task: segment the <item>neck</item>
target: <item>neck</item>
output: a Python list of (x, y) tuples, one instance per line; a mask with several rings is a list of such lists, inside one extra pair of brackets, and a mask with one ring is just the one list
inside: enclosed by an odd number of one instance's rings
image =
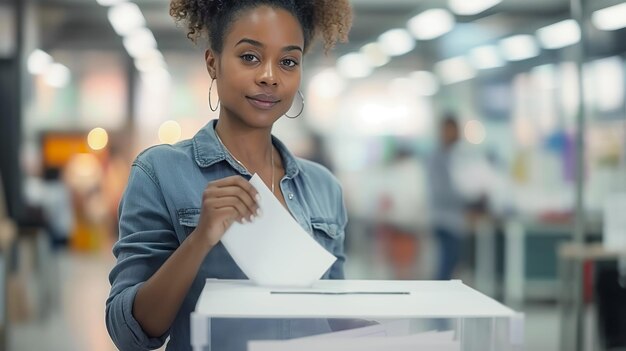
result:
[(257, 172), (263, 169), (267, 169), (268, 165), (271, 161), (273, 149), (271, 141), (271, 128), (252, 128), (232, 121), (228, 118), (220, 118), (217, 123), (215, 130), (224, 145), (235, 159), (243, 163), (246, 168), (251, 172)]

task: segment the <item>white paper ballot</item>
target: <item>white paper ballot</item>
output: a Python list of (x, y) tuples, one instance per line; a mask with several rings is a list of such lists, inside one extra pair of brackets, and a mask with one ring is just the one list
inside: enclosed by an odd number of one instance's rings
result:
[(256, 173), (250, 181), (261, 197), (260, 204), (262, 215), (256, 218), (252, 223), (242, 224), (236, 222), (226, 231), (221, 241), (242, 271), (256, 284), (265, 286), (288, 287), (309, 287), (323, 275), (337, 259), (312, 238), (294, 219), (267, 187)]

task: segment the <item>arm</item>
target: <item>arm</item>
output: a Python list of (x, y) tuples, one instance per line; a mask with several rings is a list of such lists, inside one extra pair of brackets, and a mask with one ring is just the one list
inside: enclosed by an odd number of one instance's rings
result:
[(144, 350), (161, 346), (174, 319), (206, 255), (219, 240), (225, 231), (235, 220), (239, 220), (256, 210), (256, 204), (249, 193), (253, 187), (240, 176), (226, 178), (210, 183), (203, 195), (202, 211), (198, 227), (179, 246), (159, 184), (153, 177), (148, 165), (136, 162), (133, 168), (127, 189), (120, 205), (120, 239), (113, 249), (118, 261), (110, 276), (112, 287), (106, 310), (107, 327), (113, 340), (119, 348)]

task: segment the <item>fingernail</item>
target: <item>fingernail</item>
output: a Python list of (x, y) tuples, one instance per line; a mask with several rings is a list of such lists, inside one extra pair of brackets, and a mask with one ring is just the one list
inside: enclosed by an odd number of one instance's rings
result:
[(256, 194), (255, 197), (256, 201), (259, 202), (261, 201), (261, 198), (259, 194)]
[(262, 211), (259, 207), (256, 212), (257, 216), (258, 217), (262, 216)]
[(250, 215), (250, 222), (253, 222), (254, 218), (254, 215)]

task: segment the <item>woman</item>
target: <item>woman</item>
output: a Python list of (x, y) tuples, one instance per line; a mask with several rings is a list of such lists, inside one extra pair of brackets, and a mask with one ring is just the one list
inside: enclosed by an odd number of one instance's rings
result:
[[(219, 101), (210, 101), (213, 110), (221, 106), (219, 119), (208, 124), (191, 139), (172, 146), (162, 145), (147, 149), (135, 159), (125, 193), (120, 203), (120, 238), (112, 250), (118, 261), (110, 274), (111, 292), (106, 304), (106, 323), (111, 337), (121, 350), (142, 350), (158, 348), (170, 337), (167, 350), (190, 350), (189, 320), (206, 278), (247, 279), (221, 244), (220, 238), (233, 222), (253, 221), (260, 213), (256, 200), (257, 192), (247, 181), (255, 172), (304, 229), (338, 259), (323, 278), (343, 279), (343, 245), (346, 217), (340, 185), (323, 166), (294, 157), (279, 140), (271, 136), (272, 125), (288, 112), (295, 98), (299, 99), (303, 56), (316, 36), (322, 36), (327, 50), (338, 40), (346, 40), (352, 13), (347, 0), (172, 0), (170, 14), (189, 28), (188, 37), (195, 40), (202, 34), (208, 34), (209, 48), (204, 55), (212, 89), (218, 89)], [(288, 338), (324, 331), (321, 321), (245, 321), (223, 320), (212, 324), (213, 350), (245, 350), (247, 339)]]

